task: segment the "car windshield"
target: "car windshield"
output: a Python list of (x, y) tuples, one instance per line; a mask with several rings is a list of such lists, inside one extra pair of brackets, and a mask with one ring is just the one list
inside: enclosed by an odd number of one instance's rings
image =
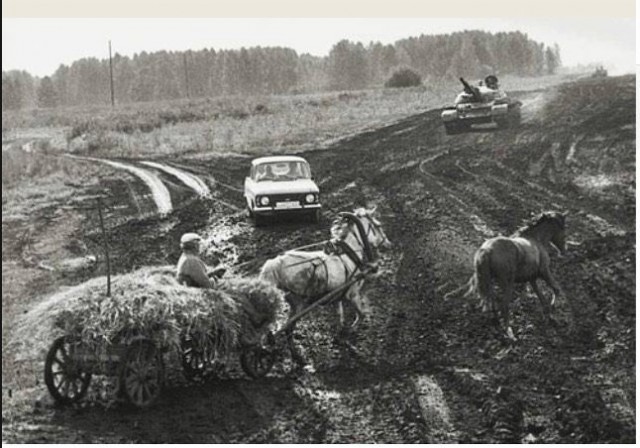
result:
[(302, 179), (309, 179), (311, 176), (308, 164), (304, 162), (294, 161), (289, 162), (278, 162), (264, 163), (257, 166), (254, 174), (254, 178), (257, 182), (266, 181), (288, 181)]

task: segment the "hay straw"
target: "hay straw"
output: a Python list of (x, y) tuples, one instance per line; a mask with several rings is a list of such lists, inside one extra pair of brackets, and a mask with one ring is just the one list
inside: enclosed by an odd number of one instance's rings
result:
[[(268, 284), (255, 279), (230, 279), (221, 283), (219, 288), (212, 290), (185, 287), (176, 282), (173, 267), (142, 268), (132, 273), (112, 277), (111, 298), (105, 295), (106, 278), (100, 277), (53, 295), (43, 301), (22, 317), (18, 323), (13, 343), (19, 344), (23, 359), (34, 359), (43, 355), (57, 336), (66, 335), (80, 339), (85, 347), (97, 355), (133, 336), (140, 335), (151, 339), (158, 347), (179, 350), (181, 337), (188, 333), (206, 347), (210, 342), (209, 335), (215, 335), (215, 352), (226, 356), (240, 344), (255, 337), (256, 332), (263, 331), (273, 325), (283, 300), (282, 293)], [(251, 305), (264, 319), (265, 325), (255, 329), (247, 310)]]

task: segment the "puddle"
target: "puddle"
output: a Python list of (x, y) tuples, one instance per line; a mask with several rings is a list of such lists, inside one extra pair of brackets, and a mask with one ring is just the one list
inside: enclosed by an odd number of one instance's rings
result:
[(588, 190), (601, 190), (606, 188), (621, 183), (615, 179), (611, 176), (603, 174), (598, 175), (580, 175), (574, 179), (574, 183), (579, 187)]
[(206, 257), (218, 258), (220, 264), (226, 266), (231, 267), (238, 264), (239, 255), (237, 247), (229, 241), (234, 237), (241, 234), (246, 231), (247, 225), (230, 222), (228, 218), (223, 218), (211, 223), (202, 234), (203, 244), (202, 254)]
[(451, 435), (454, 428), (451, 419), (450, 410), (442, 390), (435, 380), (431, 376), (421, 375), (412, 378), (412, 382), (424, 421), (431, 434)]

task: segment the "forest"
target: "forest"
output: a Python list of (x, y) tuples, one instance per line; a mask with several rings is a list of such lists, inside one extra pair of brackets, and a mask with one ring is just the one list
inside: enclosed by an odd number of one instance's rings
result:
[(336, 43), (326, 57), (300, 54), (290, 48), (274, 47), (256, 47), (227, 50), (204, 49), (196, 51), (139, 53), (129, 57), (114, 53), (111, 66), (105, 41), (105, 59), (84, 58), (67, 65), (62, 64), (51, 76), (37, 77), (25, 71), (2, 71), (2, 110), (109, 104), (111, 100), (110, 76), (113, 72), (114, 100), (117, 104), (150, 101), (240, 95), (290, 94), (339, 90), (355, 90), (380, 87), (396, 72), (411, 70), (423, 84), (427, 86), (451, 81), (460, 76), (475, 79), (491, 73), (499, 75), (536, 76), (555, 73), (561, 65), (560, 50), (557, 45), (549, 46), (531, 39), (519, 31), (493, 33), (468, 30), (449, 34), (428, 35), (406, 38), (387, 45), (377, 42), (363, 43), (344, 40)]

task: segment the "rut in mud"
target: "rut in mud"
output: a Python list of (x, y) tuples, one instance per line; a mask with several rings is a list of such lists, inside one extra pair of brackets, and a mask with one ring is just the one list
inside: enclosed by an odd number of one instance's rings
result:
[(114, 168), (130, 172), (144, 182), (152, 194), (152, 198), (156, 205), (159, 213), (164, 215), (170, 213), (173, 209), (170, 192), (157, 175), (150, 171), (132, 165), (105, 159), (73, 156), (77, 159), (102, 163), (110, 166)]
[(205, 197), (209, 196), (211, 193), (210, 189), (207, 184), (198, 177), (190, 173), (178, 169), (174, 167), (165, 165), (156, 162), (144, 161), (141, 163), (165, 172), (179, 179), (183, 183), (193, 190), (199, 195)]
[[(44, 405), (2, 426), (6, 441), (107, 442), (295, 442), (306, 443), (355, 442), (633, 442), (635, 435), (635, 76), (574, 82), (546, 92), (523, 94), (521, 100), (530, 108), (520, 129), (446, 136), (435, 109), (382, 128), (340, 140), (327, 149), (304, 152), (323, 194), (323, 220), (313, 225), (293, 220), (255, 229), (243, 213), (242, 181), (249, 167), (247, 158), (221, 157), (195, 161), (179, 160), (180, 169), (217, 179), (210, 197), (189, 196), (169, 216), (122, 221), (109, 230), (117, 270), (126, 271), (143, 265), (175, 263), (179, 255), (178, 238), (184, 231), (198, 231), (208, 236), (207, 260), (245, 263), (242, 274), (253, 275), (264, 259), (290, 248), (327, 239), (329, 220), (338, 212), (366, 205), (377, 205), (386, 232), (395, 248), (384, 255), (385, 273), (368, 281), (365, 290), (373, 305), (372, 320), (344, 345), (334, 340), (335, 310), (324, 308), (299, 324), (297, 342), (316, 372), (291, 372), (289, 363), (277, 367), (268, 378), (249, 382), (232, 365), (227, 378), (199, 386), (187, 385), (177, 372), (158, 406), (145, 412), (105, 410), (98, 406), (63, 411)], [(550, 208), (567, 212), (568, 238), (572, 244), (566, 258), (552, 258), (552, 269), (567, 294), (554, 314), (559, 325), (546, 327), (538, 303), (529, 290), (520, 287), (512, 307), (513, 327), (519, 342), (506, 345), (474, 301), (455, 298), (445, 301), (442, 296), (468, 280), (473, 252), (488, 236), (513, 233), (529, 216)], [(127, 201), (127, 194), (113, 195), (112, 202)]]

